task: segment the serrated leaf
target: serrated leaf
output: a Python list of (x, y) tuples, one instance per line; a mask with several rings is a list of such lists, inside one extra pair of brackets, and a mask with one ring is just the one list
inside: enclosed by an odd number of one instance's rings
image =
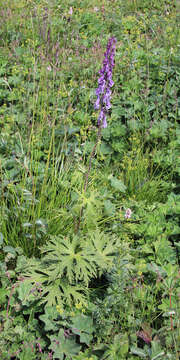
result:
[(78, 285), (73, 285), (69, 284), (66, 280), (58, 279), (58, 280), (49, 284), (47, 284), (43, 287), (41, 304), (42, 303), (46, 303), (47, 306), (51, 306), (60, 305), (60, 306), (65, 303), (71, 305), (73, 301), (74, 302), (76, 303), (80, 302), (84, 304), (86, 303), (85, 298), (85, 288), (77, 284)]
[(118, 247), (116, 238), (102, 233), (97, 230), (85, 236), (79, 237), (75, 235), (71, 237), (56, 236), (51, 238), (47, 245), (43, 247), (42, 252), (43, 256), (41, 260), (37, 259), (32, 259), (29, 262), (28, 269), (24, 271), (23, 275), (25, 275), (28, 281), (33, 284), (39, 283), (41, 288), (41, 298), (40, 303), (45, 303), (49, 306), (65, 303), (72, 304), (72, 302), (81, 302), (85, 304), (86, 302), (85, 298), (86, 290), (91, 279), (102, 273), (103, 270), (112, 267), (114, 257)]
[(90, 245), (90, 251), (92, 256), (97, 264), (99, 268), (103, 269), (112, 266), (113, 260), (118, 247), (116, 238), (111, 237), (111, 241), (109, 238), (106, 234), (102, 233), (101, 233), (97, 230), (92, 233), (90, 237), (91, 242)]
[(60, 278), (64, 275), (66, 275), (70, 282), (81, 280), (88, 284), (91, 277), (96, 275), (96, 268), (93, 261), (88, 260), (87, 255), (86, 257), (83, 250), (80, 246), (78, 237), (74, 235), (73, 239), (57, 237), (52, 239), (49, 243), (44, 252), (48, 252), (47, 257), (49, 261), (49, 266), (48, 273), (50, 280), (54, 280)]

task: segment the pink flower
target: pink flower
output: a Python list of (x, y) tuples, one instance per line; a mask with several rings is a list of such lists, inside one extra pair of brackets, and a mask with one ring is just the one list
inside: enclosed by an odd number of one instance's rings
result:
[(73, 11), (73, 9), (74, 8), (70, 7), (69, 12), (70, 15), (72, 15)]
[(131, 218), (132, 212), (130, 208), (129, 208), (125, 210), (127, 211), (126, 212), (124, 217), (127, 218), (125, 219)]

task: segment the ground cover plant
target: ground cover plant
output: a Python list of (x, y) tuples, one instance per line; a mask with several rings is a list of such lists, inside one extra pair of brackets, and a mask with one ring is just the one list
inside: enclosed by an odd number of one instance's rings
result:
[(61, 359), (74, 360), (179, 359), (180, 351), (180, 302), (179, 237), (180, 195), (179, 190), (180, 168), (180, 2), (164, 0), (73, 0), (12, 0), (0, 1), (0, 214), (0, 356), (2, 360)]

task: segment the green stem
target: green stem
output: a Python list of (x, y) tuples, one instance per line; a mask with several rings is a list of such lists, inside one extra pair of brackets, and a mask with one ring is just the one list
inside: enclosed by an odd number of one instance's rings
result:
[[(99, 126), (98, 129), (97, 137), (96, 142), (93, 148), (90, 156), (88, 169), (85, 176), (84, 191), (85, 193), (87, 190), (89, 179), (90, 172), (92, 164), (92, 161), (95, 155), (97, 146), (101, 139), (101, 126)], [(80, 225), (83, 213), (84, 207), (83, 209), (83, 205), (80, 210), (80, 213), (78, 222), (76, 226), (76, 232), (78, 232)]]

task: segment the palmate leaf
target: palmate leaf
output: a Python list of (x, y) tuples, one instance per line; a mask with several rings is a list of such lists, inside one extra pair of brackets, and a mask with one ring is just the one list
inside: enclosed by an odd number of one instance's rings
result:
[(32, 282), (33, 283), (42, 284), (46, 281), (48, 280), (47, 274), (42, 262), (38, 259), (30, 258), (28, 264), (29, 266), (23, 270), (22, 271), (22, 275), (24, 275), (26, 279), (26, 281)]
[(82, 285), (76, 284), (70, 284), (66, 278), (60, 278), (54, 279), (54, 275), (53, 270), (51, 274), (50, 269), (43, 271), (43, 264), (38, 260), (34, 260), (34, 262), (32, 258), (32, 266), (30, 266), (29, 270), (24, 273), (25, 279), (23, 283), (31, 284), (31, 290), (37, 285), (41, 290), (39, 294), (40, 303), (46, 303), (47, 306), (61, 305), (64, 303), (71, 305), (72, 302), (78, 303), (79, 302), (86, 304), (86, 287)]
[(109, 236), (97, 230), (90, 233), (86, 236), (79, 237), (74, 235), (67, 237), (60, 236), (52, 237), (47, 245), (43, 247), (42, 252), (43, 256), (41, 260), (36, 259), (32, 259), (28, 269), (24, 273), (27, 280), (33, 285), (38, 283), (41, 290), (41, 303), (47, 303), (48, 306), (65, 303), (71, 304), (73, 302), (77, 303), (80, 302), (85, 303), (85, 296), (90, 280), (100, 275), (103, 271), (111, 268), (118, 248), (118, 244), (117, 239)]
[(70, 285), (67, 280), (59, 279), (51, 283), (44, 288), (42, 295), (43, 295), (42, 302), (46, 303), (47, 306), (51, 306), (58, 305), (62, 306), (62, 304), (67, 304), (71, 305), (73, 301), (73, 303), (77, 303), (82, 302), (80, 303), (86, 304), (85, 297), (85, 289), (83, 286), (77, 285)]
[(114, 258), (118, 248), (118, 243), (117, 238), (111, 236), (111, 240), (107, 235), (96, 230), (90, 234), (90, 237), (88, 243), (88, 247), (84, 249), (89, 256), (93, 257), (94, 260), (99, 269), (103, 270), (104, 269), (111, 268), (113, 261)]
[[(54, 306), (58, 305), (62, 306), (62, 304), (67, 304), (71, 305), (73, 301), (73, 303), (80, 303), (80, 302), (85, 305), (86, 305), (86, 288), (77, 284), (75, 285), (69, 284), (69, 282), (65, 279), (58, 279), (52, 282), (48, 282), (48, 278), (47, 276), (46, 281), (39, 283), (39, 287), (41, 288), (41, 292), (39, 294), (39, 303), (42, 304), (46, 304), (46, 306)], [(36, 273), (32, 273), (30, 277), (25, 279), (23, 283), (29, 285), (29, 282), (31, 285), (31, 291), (37, 283), (36, 281), (37, 279)]]
[(77, 235), (72, 238), (72, 239), (64, 237), (56, 237), (52, 239), (47, 246), (42, 252), (46, 253), (44, 260), (48, 265), (48, 275), (50, 280), (54, 280), (63, 276), (67, 277), (70, 283), (79, 281), (83, 281), (87, 285), (92, 276), (96, 276), (96, 267), (94, 261), (91, 257), (88, 258), (80, 245), (81, 242)]

